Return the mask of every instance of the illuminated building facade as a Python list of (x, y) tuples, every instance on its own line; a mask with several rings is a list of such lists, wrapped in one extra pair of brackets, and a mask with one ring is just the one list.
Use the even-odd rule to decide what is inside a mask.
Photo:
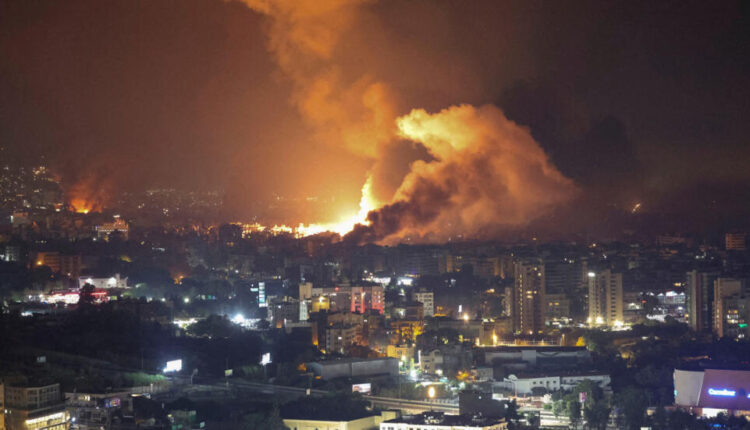
[(681, 408), (702, 416), (714, 416), (720, 413), (731, 415), (750, 415), (750, 371), (746, 370), (713, 369), (691, 370), (675, 369), (673, 374), (675, 393), (675, 405)]
[(116, 232), (122, 235), (122, 240), (127, 240), (129, 233), (129, 227), (128, 223), (124, 221), (121, 217), (115, 215), (113, 222), (109, 223), (104, 223), (94, 227), (98, 238), (103, 239), (108, 239), (111, 234)]
[(624, 321), (623, 314), (623, 298), (622, 273), (614, 273), (609, 269), (598, 272), (588, 272), (588, 308), (589, 312), (587, 321), (589, 325), (614, 327), (622, 325)]
[(84, 285), (89, 284), (93, 286), (98, 289), (110, 289), (114, 288), (123, 289), (129, 288), (127, 282), (128, 278), (121, 278), (119, 274), (115, 274), (114, 276), (108, 277), (99, 278), (93, 277), (86, 277), (86, 276), (78, 278), (78, 285), (81, 289)]
[(508, 429), (508, 422), (503, 418), (497, 418), (485, 417), (481, 415), (448, 415), (441, 412), (430, 411), (417, 415), (405, 415), (401, 418), (385, 421), (380, 424), (380, 430), (407, 430), (418, 429), (441, 430), (503, 430)]
[(375, 311), (379, 314), (382, 314), (384, 309), (384, 286), (376, 285), (374, 286), (355, 286), (351, 287), (350, 295), (351, 299), (351, 312), (365, 313), (366, 311), (371, 310)]
[(56, 273), (60, 272), (61, 267), (61, 263), (60, 256), (59, 252), (37, 252), (33, 260), (33, 265), (37, 267), (41, 267), (45, 266), (49, 267), (52, 272)]
[(424, 329), (424, 322), (420, 320), (396, 320), (390, 322), (390, 328), (396, 340), (394, 343), (399, 344), (407, 342), (415, 342), (417, 337), (423, 333)]
[(412, 300), (422, 303), (423, 307), (423, 313), (424, 317), (430, 317), (434, 316), (434, 293), (423, 289), (418, 291), (414, 291), (412, 294)]
[(380, 424), (384, 421), (396, 418), (397, 414), (395, 411), (383, 411), (378, 415), (371, 415), (359, 418), (348, 420), (333, 419), (329, 420), (311, 419), (283, 419), (284, 425), (288, 428), (301, 430), (306, 429), (347, 430), (357, 430), (378, 429)]
[(713, 325), (713, 330), (716, 335), (720, 337), (728, 336), (735, 337), (744, 337), (747, 330), (747, 298), (745, 294), (745, 281), (742, 279), (728, 278), (717, 278), (714, 282)]
[(512, 314), (514, 331), (522, 334), (531, 335), (543, 333), (545, 318), (544, 312), (545, 280), (545, 267), (539, 259), (517, 260), (514, 267), (514, 274), (515, 278), (513, 308)]
[(545, 308), (546, 306), (545, 315), (547, 321), (553, 324), (558, 323), (568, 323), (571, 319), (571, 300), (567, 294), (560, 293), (558, 294), (545, 294)]
[(694, 270), (686, 273), (686, 316), (691, 329), (698, 332), (710, 332), (712, 327), (712, 318), (714, 295), (714, 282), (718, 276), (718, 273), (706, 272), (701, 272)]
[(736, 232), (732, 233), (727, 233), (725, 236), (725, 246), (726, 250), (731, 251), (742, 251), (746, 250), (746, 234), (743, 232)]
[(326, 345), (325, 351), (329, 353), (337, 352), (336, 353), (346, 354), (350, 346), (360, 343), (362, 329), (362, 325), (352, 325), (340, 323), (327, 327), (325, 331)]
[(122, 414), (131, 415), (133, 410), (132, 403), (132, 398), (129, 392), (101, 393), (66, 393), (66, 406), (71, 415), (71, 420), (74, 420), (76, 430), (99, 430), (103, 429), (108, 430), (112, 428), (112, 422), (116, 415)]
[(33, 387), (16, 387), (4, 386), (5, 416), (5, 429), (10, 430), (67, 430), (70, 425), (70, 416), (65, 408), (65, 404), (61, 396), (59, 383), (45, 386)]

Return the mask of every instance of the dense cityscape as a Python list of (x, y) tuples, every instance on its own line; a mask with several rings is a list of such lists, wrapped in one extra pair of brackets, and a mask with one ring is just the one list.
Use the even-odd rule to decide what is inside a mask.
[[(4, 221), (1, 227), (2, 365), (7, 429), (33, 428), (36, 415), (48, 421), (44, 428), (146, 428), (220, 426), (252, 428), (303, 428), (331, 420), (397, 429), (430, 424), (496, 429), (510, 426), (564, 428), (585, 423), (592, 428), (658, 426), (677, 429), (740, 420), (720, 410), (735, 408), (730, 381), (746, 379), (750, 351), (747, 283), (750, 261), (745, 232), (732, 231), (718, 237), (665, 234), (640, 241), (632, 235), (604, 242), (470, 241), (436, 245), (352, 245), (333, 232), (302, 237), (292, 231), (264, 229), (258, 224), (196, 222), (186, 210), (216, 205), (209, 195), (149, 190), (137, 204), (86, 212), (72, 206), (45, 166), (5, 171)], [(711, 389), (707, 396), (695, 397), (695, 383)]]
[(747, 1), (697, 2), (482, 0), (0, 0), (0, 430), (614, 430), (750, 429), (750, 127), (750, 5)]

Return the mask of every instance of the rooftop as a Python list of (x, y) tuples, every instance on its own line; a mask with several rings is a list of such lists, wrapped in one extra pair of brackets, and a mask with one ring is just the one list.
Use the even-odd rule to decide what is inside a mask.
[(400, 418), (386, 421), (383, 423), (401, 423), (417, 425), (433, 425), (456, 426), (487, 426), (501, 423), (505, 421), (503, 418), (491, 418), (480, 415), (471, 415), (467, 414), (459, 415), (450, 415), (439, 412), (425, 412), (418, 415), (405, 415)]

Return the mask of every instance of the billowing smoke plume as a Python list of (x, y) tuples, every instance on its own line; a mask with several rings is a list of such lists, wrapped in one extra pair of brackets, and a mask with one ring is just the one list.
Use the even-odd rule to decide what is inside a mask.
[(361, 0), (243, 0), (253, 9), (270, 17), (269, 48), (273, 53), (282, 72), (293, 83), (293, 101), (303, 116), (313, 127), (318, 137), (334, 144), (340, 144), (356, 154), (372, 158), (378, 157), (380, 146), (388, 143), (395, 130), (394, 120), (397, 116), (388, 86), (368, 76), (346, 78), (336, 60), (336, 48), (340, 38), (345, 34), (355, 20), (359, 6), (370, 2)]
[[(270, 17), (269, 45), (284, 76), (292, 82), (293, 102), (319, 138), (372, 160), (373, 165), (364, 194), (375, 188), (378, 198), (363, 194), (363, 201), (390, 204), (370, 212), (367, 218), (369, 225), (359, 225), (349, 237), (357, 241), (390, 241), (409, 235), (428, 240), (443, 240), (453, 237), (468, 237), (495, 232), (502, 227), (522, 225), (572, 196), (575, 190), (573, 183), (558, 172), (527, 130), (508, 120), (498, 108), (489, 105), (477, 108), (467, 105), (450, 108), (432, 116), (419, 108), (399, 118), (397, 103), (388, 85), (369, 76), (345, 77), (337, 56), (337, 45), (356, 20), (361, 7), (371, 1), (355, 0), (243, 0), (253, 9)], [(391, 171), (381, 165), (395, 145), (410, 145), (405, 139), (424, 146), (428, 160), (415, 160), (394, 194), (377, 193), (379, 185), (394, 181), (384, 175)]]
[(576, 193), (576, 187), (551, 164), (546, 155), (527, 130), (507, 119), (500, 109), (489, 104), (478, 108), (467, 105), (452, 107), (432, 115), (419, 108), (397, 120), (400, 136), (422, 143), (435, 159), (431, 161), (416, 161), (402, 183), (392, 203), (368, 214), (369, 226), (359, 225), (349, 236), (357, 241), (386, 241), (407, 236), (437, 240), (484, 237), (495, 234), (510, 226), (520, 226), (544, 214), (552, 208), (569, 200)]

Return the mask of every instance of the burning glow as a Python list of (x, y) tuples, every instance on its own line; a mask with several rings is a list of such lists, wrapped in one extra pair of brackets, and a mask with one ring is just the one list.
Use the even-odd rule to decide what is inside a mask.
[(372, 194), (372, 176), (368, 176), (367, 180), (363, 186), (361, 192), (362, 196), (359, 205), (359, 211), (355, 214), (344, 216), (338, 222), (323, 224), (310, 224), (308, 225), (300, 224), (297, 229), (301, 236), (308, 236), (318, 234), (324, 232), (334, 232), (343, 235), (353, 230), (356, 224), (370, 225), (367, 216), (369, 212), (379, 207), (379, 203), (375, 199)]
[(74, 198), (70, 200), (70, 205), (74, 212), (79, 213), (86, 214), (93, 210), (94, 204), (81, 198)]
[(243, 224), (243, 235), (266, 232), (274, 235), (285, 234), (291, 234), (298, 238), (310, 236), (327, 232), (336, 233), (343, 236), (353, 230), (357, 224), (370, 225), (367, 216), (370, 211), (377, 209), (380, 205), (372, 194), (372, 176), (368, 176), (367, 180), (363, 186), (361, 192), (362, 196), (359, 204), (359, 208), (358, 212), (344, 215), (337, 221), (329, 223), (317, 223), (307, 224), (301, 223), (296, 226), (278, 225), (278, 224), (268, 227), (258, 223), (248, 224)]
[[(526, 128), (509, 120), (500, 109), (492, 105), (479, 106), (458, 105), (433, 113), (415, 107), (406, 115), (397, 91), (373, 76), (352, 74), (337, 48), (360, 19), (367, 19), (361, 7), (371, 0), (242, 0), (252, 9), (268, 18), (268, 49), (272, 53), (281, 72), (290, 81), (292, 89), (291, 101), (312, 129), (313, 138), (341, 148), (371, 161), (369, 178), (363, 186), (359, 212), (344, 215), (334, 223), (271, 227), (270, 232), (278, 230), (303, 237), (328, 231), (350, 236), (354, 242), (390, 242), (403, 240), (445, 241), (470, 237), (487, 237), (508, 228), (522, 226), (570, 200), (578, 192), (575, 184), (558, 171)], [(403, 145), (404, 139), (417, 144), (428, 153), (429, 157), (412, 162), (399, 184), (392, 184), (393, 172), (386, 167), (389, 153)]]

